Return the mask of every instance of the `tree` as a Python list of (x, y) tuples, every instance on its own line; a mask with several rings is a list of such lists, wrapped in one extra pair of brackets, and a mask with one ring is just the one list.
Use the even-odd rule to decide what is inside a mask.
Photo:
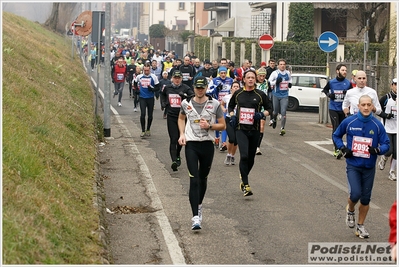
[(347, 9), (347, 12), (344, 12), (340, 9), (331, 9), (328, 11), (332, 17), (339, 19), (342, 18), (349, 18), (353, 19), (359, 23), (354, 27), (357, 27), (357, 34), (360, 35), (364, 32), (368, 19), (369, 21), (369, 26), (368, 30), (369, 40), (370, 43), (381, 43), (388, 38), (389, 24), (389, 2), (378, 2), (362, 3), (358, 2), (360, 3), (356, 3), (357, 7), (356, 9)]
[(314, 40), (314, 8), (312, 3), (291, 3), (289, 7), (289, 20), (287, 41), (293, 41), (297, 42), (312, 41)]
[(65, 33), (65, 25), (70, 25), (75, 18), (73, 18), (73, 12), (77, 4), (78, 3), (58, 3), (54, 2), (53, 5), (51, 14), (44, 24), (44, 26), (56, 32), (63, 33)]
[(180, 33), (180, 37), (184, 43), (185, 42), (188, 40), (188, 36), (193, 35), (195, 35), (195, 32), (193, 31), (185, 30)]
[(149, 27), (149, 34), (150, 38), (164, 38), (167, 34), (168, 30), (164, 25), (160, 24), (154, 24)]

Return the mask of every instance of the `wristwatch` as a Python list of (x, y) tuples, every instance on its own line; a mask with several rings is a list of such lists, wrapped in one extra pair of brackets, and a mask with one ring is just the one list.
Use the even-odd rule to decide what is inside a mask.
[(209, 123), (209, 129), (212, 129), (212, 125), (213, 124)]

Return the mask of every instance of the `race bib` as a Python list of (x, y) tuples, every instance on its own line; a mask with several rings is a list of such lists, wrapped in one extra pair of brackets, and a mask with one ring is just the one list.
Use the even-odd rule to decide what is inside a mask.
[(141, 78), (140, 81), (141, 86), (145, 88), (148, 88), (151, 83), (151, 78)]
[(169, 94), (169, 102), (171, 107), (176, 108), (180, 108), (181, 106), (181, 97), (177, 94)]
[(391, 113), (393, 114), (394, 118), (397, 118), (397, 106), (392, 106), (391, 109)]
[(288, 82), (286, 81), (282, 81), (280, 84), (280, 90), (288, 90)]
[(116, 76), (116, 77), (118, 81), (122, 81), (124, 78), (124, 74), (120, 73), (119, 72)]
[(372, 145), (372, 138), (355, 136), (353, 138), (352, 146), (351, 150), (352, 150), (354, 156), (359, 157), (366, 158), (370, 158), (370, 154), (368, 150), (369, 148), (367, 147)]
[(190, 76), (189, 73), (182, 73), (183, 75), (183, 81), (188, 81)]
[(344, 95), (343, 90), (334, 90), (335, 97), (335, 101), (338, 102), (343, 102), (344, 98)]
[(218, 98), (219, 102), (222, 101), (223, 97), (229, 94), (229, 92), (219, 92)]
[(242, 124), (253, 125), (254, 119), (255, 109), (253, 108), (241, 108), (240, 111), (239, 123)]

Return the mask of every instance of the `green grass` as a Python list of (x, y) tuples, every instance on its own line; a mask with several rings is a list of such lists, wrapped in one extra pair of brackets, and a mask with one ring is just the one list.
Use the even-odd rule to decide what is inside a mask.
[(99, 224), (99, 213), (93, 204), (94, 194), (96, 148), (98, 133), (97, 120), (94, 115), (93, 94), (89, 78), (85, 72), (77, 56), (72, 61), (70, 40), (45, 29), (40, 25), (3, 11), (3, 44), (2, 115), (3, 125), (2, 130), (3, 196), (3, 241), (3, 264), (101, 264), (101, 253), (103, 249), (97, 231)]

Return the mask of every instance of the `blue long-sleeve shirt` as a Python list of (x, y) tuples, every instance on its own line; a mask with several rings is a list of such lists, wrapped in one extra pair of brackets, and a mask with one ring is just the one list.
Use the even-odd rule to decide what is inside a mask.
[(368, 145), (380, 148), (379, 156), (384, 154), (390, 149), (390, 142), (384, 127), (380, 121), (371, 114), (367, 117), (364, 117), (360, 112), (355, 115), (348, 117), (342, 121), (332, 136), (335, 144), (340, 148), (344, 146), (342, 138), (346, 133), (347, 146), (346, 147), (350, 149), (354, 152), (354, 156), (346, 159), (347, 164), (357, 167), (370, 168), (368, 169), (375, 167), (377, 155), (369, 154), (369, 158), (365, 157), (357, 156), (356, 151), (367, 156), (368, 152)]

